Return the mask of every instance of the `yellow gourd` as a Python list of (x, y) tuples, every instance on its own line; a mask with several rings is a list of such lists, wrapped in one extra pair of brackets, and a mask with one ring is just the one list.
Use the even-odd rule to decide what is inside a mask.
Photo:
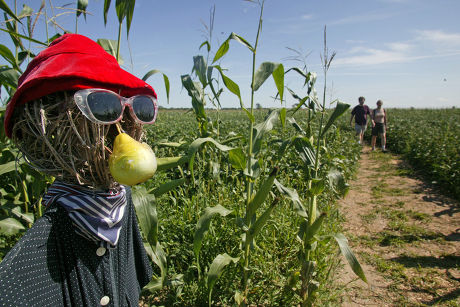
[(157, 168), (157, 163), (155, 155), (152, 149), (145, 143), (141, 143), (135, 140), (125, 133), (121, 133), (115, 138), (114, 142), (113, 151), (109, 158), (109, 167), (113, 178), (118, 182), (122, 184), (131, 186), (140, 183), (144, 182), (153, 176)]

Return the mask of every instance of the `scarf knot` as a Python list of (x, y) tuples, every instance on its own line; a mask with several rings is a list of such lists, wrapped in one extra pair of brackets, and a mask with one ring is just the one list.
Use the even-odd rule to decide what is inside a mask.
[(42, 203), (47, 207), (55, 202), (65, 208), (75, 228), (76, 233), (91, 241), (101, 244), (106, 247), (114, 247), (117, 245), (122, 225), (122, 221), (127, 203), (126, 196), (126, 190), (122, 185), (119, 190), (97, 191), (86, 189), (77, 185), (58, 182), (54, 182), (43, 197)]

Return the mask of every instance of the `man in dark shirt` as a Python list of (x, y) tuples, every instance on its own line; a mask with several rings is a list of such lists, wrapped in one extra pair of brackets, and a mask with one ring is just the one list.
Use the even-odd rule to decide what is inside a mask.
[(368, 121), (367, 120), (367, 115), (370, 115), (370, 110), (368, 106), (364, 104), (365, 100), (366, 99), (363, 96), (359, 97), (359, 105), (355, 106), (351, 112), (350, 125), (352, 125), (353, 116), (355, 119), (355, 127), (356, 135), (360, 137), (359, 138), (358, 144), (363, 144), (363, 138), (365, 130), (366, 130)]

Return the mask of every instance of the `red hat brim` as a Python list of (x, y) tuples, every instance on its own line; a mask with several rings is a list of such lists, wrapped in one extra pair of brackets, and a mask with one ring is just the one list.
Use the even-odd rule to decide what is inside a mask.
[(11, 121), (15, 108), (31, 101), (59, 91), (65, 91), (89, 88), (104, 88), (118, 93), (122, 96), (128, 97), (141, 94), (157, 97), (153, 88), (144, 81), (127, 72), (121, 68), (114, 57), (106, 52), (100, 45), (85, 36), (74, 34), (66, 34), (51, 43), (49, 47), (41, 52), (30, 62), (26, 70), (19, 79), (17, 89), (6, 109), (4, 125), (6, 134), (11, 139), (12, 127)]

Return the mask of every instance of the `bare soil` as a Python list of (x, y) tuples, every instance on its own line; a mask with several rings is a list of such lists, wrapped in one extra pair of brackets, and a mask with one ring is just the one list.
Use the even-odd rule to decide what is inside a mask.
[(368, 280), (367, 284), (356, 277), (347, 264), (343, 266), (338, 283), (343, 289), (342, 306), (460, 306), (460, 203), (438, 192), (436, 187), (417, 176), (411, 168), (395, 155), (378, 151), (371, 151), (366, 145), (362, 152), (359, 169), (356, 177), (350, 184), (350, 190), (346, 197), (340, 202), (341, 210), (345, 218), (344, 231), (351, 247), (361, 264)]

